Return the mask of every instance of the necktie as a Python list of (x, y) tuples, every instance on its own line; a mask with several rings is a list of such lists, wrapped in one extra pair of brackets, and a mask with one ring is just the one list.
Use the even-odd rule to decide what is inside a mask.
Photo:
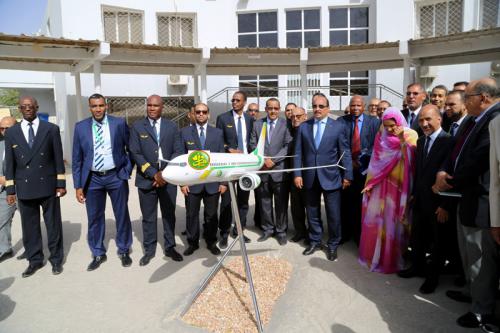
[(199, 140), (200, 138), (201, 148), (204, 149), (205, 147), (205, 140), (206, 140), (204, 132), (204, 128), (202, 125), (200, 128)]
[(316, 124), (317, 128), (316, 130), (316, 134), (314, 138), (315, 144), (316, 149), (318, 149), (321, 142), (323, 128), (322, 127), (322, 121), (317, 121)]
[(94, 154), (94, 167), (96, 171), (100, 171), (102, 168), (104, 164), (104, 157), (102, 153), (101, 152), (104, 144), (103, 131), (102, 124), (98, 123), (94, 123), (95, 129), (95, 133)]
[(352, 146), (351, 144), (352, 158), (353, 160), (357, 160), (358, 157), (361, 152), (361, 142), (359, 128), (358, 124), (359, 118), (360, 117), (355, 117), (355, 121), (353, 133), (352, 138)]
[(431, 139), (429, 136), (426, 136), (426, 139), (424, 147), (424, 159), (426, 159), (428, 155), (429, 147), (429, 146)]
[(268, 140), (269, 144), (271, 142), (272, 134), (272, 133), (274, 129), (274, 121), (271, 121), (270, 126), (270, 127), (268, 135)]
[(160, 139), (159, 132), (156, 125), (157, 125), (157, 120), (153, 120), (153, 128), (156, 138), (158, 145), (160, 144), (160, 140), (158, 139)]
[(246, 152), (244, 151), (243, 138), (243, 133), (242, 129), (241, 116), (238, 117), (237, 131), (238, 149), (239, 150), (243, 152)]
[(34, 136), (34, 134), (33, 123), (31, 122), (28, 123), (29, 128), (28, 135), (28, 143), (30, 148), (32, 148), (34, 141), (35, 134)]
[(454, 167), (455, 168), (463, 147), (466, 141), (475, 125), (475, 121), (474, 118), (470, 118), (464, 130), (458, 138), (454, 147), (452, 151), (452, 153), (451, 157)]
[(458, 123), (454, 122), (454, 124), (453, 122), (450, 128), (450, 134), (453, 136), (457, 135), (456, 134), (456, 132), (459, 126)]
[(412, 125), (415, 118), (415, 113), (411, 112), (410, 115), (410, 126)]

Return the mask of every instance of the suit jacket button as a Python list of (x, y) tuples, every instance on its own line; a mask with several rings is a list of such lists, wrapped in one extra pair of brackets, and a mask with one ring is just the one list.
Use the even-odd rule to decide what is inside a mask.
[(44, 180), (43, 176), (42, 178), (41, 176), (40, 180)]
[(28, 164), (27, 166), (28, 170), (30, 167)]
[(42, 156), (45, 154), (42, 152), (41, 155)]
[(157, 149), (156, 151), (155, 149), (155, 154), (158, 153)]
[(28, 181), (28, 179), (25, 179), (26, 184)]

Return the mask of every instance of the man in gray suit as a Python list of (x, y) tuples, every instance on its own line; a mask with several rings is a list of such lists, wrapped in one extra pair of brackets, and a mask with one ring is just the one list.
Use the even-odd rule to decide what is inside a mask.
[[(287, 221), (287, 207), (288, 195), (286, 179), (287, 175), (285, 172), (276, 172), (278, 173), (264, 174), (260, 175), (262, 183), (257, 189), (258, 197), (260, 201), (261, 221), (264, 234), (257, 240), (261, 242), (266, 240), (275, 233), (279, 244), (284, 246), (287, 241), (286, 237)], [(264, 150), (265, 160), (263, 170), (277, 170), (285, 168), (284, 158), (287, 154), (288, 150), (288, 146), (292, 139), (288, 129), (286, 120), (279, 118), (280, 110), (280, 103), (278, 99), (274, 98), (267, 99), (265, 110), (268, 116), (255, 122), (251, 133), (250, 142), (250, 146), (251, 150), (255, 149), (264, 123), (267, 123), (266, 141)], [(274, 217), (273, 214), (273, 197), (274, 199)], [(273, 156), (277, 156), (277, 158), (270, 158)]]
[(1, 262), (12, 257), (13, 253), (11, 241), (11, 227), (12, 219), (16, 210), (16, 204), (9, 205), (6, 200), (5, 182), (6, 180), (4, 175), (5, 153), (5, 142), (3, 138), (6, 129), (10, 127), (16, 123), (16, 119), (12, 117), (8, 116), (0, 119), (0, 132), (2, 136), (2, 140), (0, 142), (0, 262)]

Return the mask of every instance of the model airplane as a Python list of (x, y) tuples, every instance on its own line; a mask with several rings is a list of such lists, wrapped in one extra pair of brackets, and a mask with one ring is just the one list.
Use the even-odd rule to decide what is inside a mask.
[(321, 166), (274, 170), (260, 170), (264, 164), (264, 159), (269, 157), (264, 156), (264, 149), (266, 134), (266, 123), (264, 123), (262, 129), (256, 149), (249, 154), (215, 153), (211, 153), (208, 151), (198, 150), (190, 151), (186, 154), (178, 156), (172, 160), (161, 160), (168, 163), (161, 175), (168, 183), (176, 185), (192, 185), (215, 182), (225, 182), (238, 180), (240, 188), (247, 191), (253, 190), (260, 185), (261, 180), (258, 174), (263, 173), (288, 172), (298, 170), (302, 170), (333, 167), (338, 167), (346, 169), (339, 164), (343, 156), (334, 164)]

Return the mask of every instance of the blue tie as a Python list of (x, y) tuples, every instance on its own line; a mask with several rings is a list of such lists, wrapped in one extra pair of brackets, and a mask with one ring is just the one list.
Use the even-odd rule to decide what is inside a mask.
[(201, 145), (201, 148), (204, 149), (205, 147), (205, 141), (204, 128), (202, 125), (200, 128), (200, 133), (199, 137)]
[(238, 149), (239, 150), (243, 152), (246, 152), (244, 151), (243, 140), (243, 133), (242, 129), (241, 116), (239, 116), (238, 119), (237, 129)]
[(159, 132), (156, 126), (157, 122), (157, 120), (153, 120), (153, 126), (154, 132), (157, 140), (158, 146), (160, 143), (160, 137)]
[(35, 135), (34, 134), (33, 124), (34, 123), (30, 122), (27, 124), (29, 125), (28, 140), (29, 147), (31, 148), (33, 147), (34, 139)]
[(317, 121), (316, 124), (317, 128), (316, 130), (316, 134), (314, 138), (315, 144), (316, 149), (318, 149), (321, 142), (323, 132), (322, 123), (323, 125), (322, 121)]
[(274, 121), (271, 121), (270, 124), (268, 136), (268, 143), (271, 143), (272, 134), (274, 129)]
[(454, 122), (455, 123), (452, 123), (451, 127), (451, 131), (450, 131), (452, 136), (454, 137), (456, 134), (457, 128), (459, 127), (458, 123)]
[(95, 136), (94, 151), (94, 166), (96, 171), (100, 171), (102, 168), (104, 164), (104, 157), (101, 153), (101, 149), (102, 149), (104, 144), (103, 131), (102, 124), (94, 123), (94, 125), (96, 128)]
[(410, 115), (410, 126), (412, 125), (415, 119), (415, 113), (411, 112)]

